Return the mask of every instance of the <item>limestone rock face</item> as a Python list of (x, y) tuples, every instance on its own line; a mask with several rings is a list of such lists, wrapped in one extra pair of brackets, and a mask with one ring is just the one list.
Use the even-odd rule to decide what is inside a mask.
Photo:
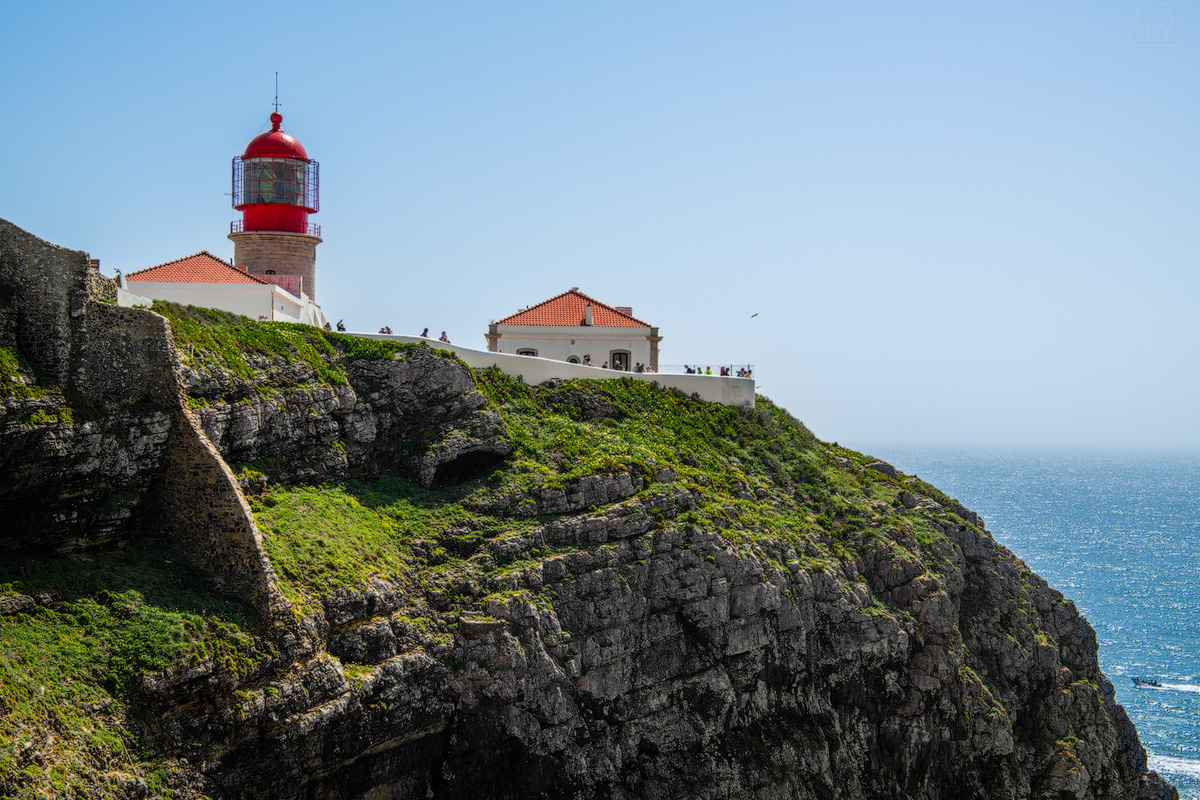
[[(210, 737), (204, 773), (213, 796), (297, 798), (433, 797), (878, 798), (1171, 798), (1176, 793), (1146, 769), (1145, 754), (1097, 663), (1095, 633), (1073, 606), (985, 533), (951, 521), (935, 569), (915, 556), (916, 541), (893, 540), (836, 566), (805, 568), (787, 544), (731, 545), (716, 532), (692, 528), (662, 530), (656, 522), (694, 509), (693, 493), (665, 486), (596, 513), (568, 513), (512, 539), (489, 543), (486, 558), (510, 558), (572, 545), (570, 549), (478, 586), (432, 582), (416, 593), (381, 581), (366, 593), (342, 593), (324, 605), (327, 654), (282, 672), (232, 707), (214, 703), (199, 712), (192, 694), (164, 691), (155, 696), (166, 729), (180, 743)], [(451, 608), (450, 595), (491, 597), (466, 608)]]
[(171, 419), (165, 411), (152, 408), (116, 408), (98, 420), (68, 421), (55, 416), (68, 407), (62, 397), (52, 395), (29, 403), (11, 401), (0, 408), (0, 513), (6, 522), (0, 528), (0, 548), (13, 552), (49, 550), (61, 553), (78, 553), (118, 544), (134, 534), (134, 519), (145, 511), (148, 489), (162, 469)]
[(360, 360), (346, 363), (351, 382), (362, 399), (352, 424), (374, 430), (374, 447), (392, 450), (392, 458), (376, 460), (378, 469), (399, 468), (425, 486), (452, 481), (477, 473), (511, 453), (502, 421), (475, 387), (471, 372), (457, 361), (425, 348), (414, 348), (390, 361)]
[[(334, 475), (344, 472), (347, 466), (345, 454), (334, 450), (333, 445), (339, 434), (338, 419), (353, 409), (356, 399), (350, 387), (331, 387), (321, 382), (310, 366), (280, 358), (248, 355), (246, 360), (256, 371), (253, 379), (238, 377), (216, 368), (198, 369), (186, 363), (183, 368), (184, 386), (190, 397), (204, 403), (193, 408), (205, 433), (229, 464), (272, 458), (286, 464), (286, 476), (293, 479), (303, 479), (326, 473)], [(267, 394), (259, 392), (260, 386), (278, 387), (277, 391)]]
[(352, 469), (367, 477), (396, 469), (425, 487), (475, 473), (511, 453), (500, 418), (475, 388), (469, 369), (426, 348), (413, 348), (392, 359), (342, 359), (350, 385), (331, 386), (321, 382), (312, 367), (279, 357), (254, 356), (248, 360), (255, 372), (254, 378), (237, 377), (213, 366), (183, 366), (184, 387), (198, 404), (194, 409), (206, 434), (230, 464), (250, 463), (274, 479), (292, 482), (347, 477)]

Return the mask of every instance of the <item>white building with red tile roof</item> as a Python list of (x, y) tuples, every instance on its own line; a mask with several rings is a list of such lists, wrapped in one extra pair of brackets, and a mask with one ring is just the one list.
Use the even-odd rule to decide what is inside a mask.
[(580, 364), (588, 357), (593, 365), (600, 366), (607, 362), (610, 368), (632, 370), (638, 362), (653, 370), (658, 371), (659, 341), (658, 328), (634, 317), (631, 308), (606, 305), (573, 288), (568, 291), (490, 324), (486, 338), (489, 351), (538, 357)]
[(222, 260), (205, 251), (125, 275), (121, 280), (124, 287), (141, 296), (183, 304), (224, 310), (256, 319), (294, 322), (323, 327), (326, 321), (321, 309), (303, 292), (300, 279), (293, 275), (251, 275), (243, 268)]

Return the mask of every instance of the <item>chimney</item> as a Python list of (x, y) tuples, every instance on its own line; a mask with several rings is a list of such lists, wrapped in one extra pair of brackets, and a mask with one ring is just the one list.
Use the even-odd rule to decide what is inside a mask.
[(632, 311), (632, 307), (624, 306), (614, 306), (615, 310), (629, 316), (633, 317)]
[(593, 326), (593, 309), (591, 304), (585, 305), (585, 311), (583, 323), (584, 326)]
[(100, 261), (97, 259), (89, 259), (88, 263), (90, 269), (99, 270)]

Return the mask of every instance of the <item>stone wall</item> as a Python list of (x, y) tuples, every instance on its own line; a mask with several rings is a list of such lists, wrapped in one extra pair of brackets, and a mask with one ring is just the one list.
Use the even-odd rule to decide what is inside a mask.
[(105, 277), (99, 271), (98, 262), (94, 262), (94, 266), (89, 268), (85, 281), (87, 296), (91, 299), (113, 302), (117, 302), (118, 288), (116, 280)]
[[(22, 354), (44, 379), (51, 379), (73, 399), (74, 409), (61, 392), (46, 390), (43, 396), (8, 398), (0, 415), (0, 479), (0, 507), (8, 521), (19, 522), (0, 543), (14, 550), (78, 551), (151, 531), (206, 572), (217, 587), (251, 602), (270, 629), (288, 628), (293, 618), (261, 547), (261, 538), (239, 486), (189, 408), (169, 322), (153, 312), (98, 301), (116, 299), (116, 284), (88, 267), (88, 254), (51, 245), (0, 219), (0, 345)], [(21, 377), (32, 386), (35, 376)]]
[(174, 355), (166, 319), (144, 309), (126, 308), (93, 301), (87, 303), (77, 322), (77, 333), (73, 347), (69, 386), (94, 402), (104, 404), (150, 402), (169, 408), (175, 401)]
[(0, 346), (19, 350), (44, 379), (60, 386), (67, 385), (73, 335), (72, 320), (83, 314), (90, 288), (95, 288), (103, 278), (89, 268), (88, 254), (63, 248), (44, 241), (0, 218)]
[(250, 509), (232, 472), (200, 428), (181, 394), (172, 411), (175, 423), (160, 491), (160, 521), (165, 531), (169, 531), (170, 543), (208, 574), (217, 588), (251, 603), (259, 614), (265, 631), (287, 650), (293, 650), (302, 642), (293, 632), (294, 620), (290, 607), (279, 591), (273, 570), (262, 548), (262, 539)]
[(158, 489), (157, 522), (169, 543), (209, 575), (216, 587), (251, 603), (270, 627), (285, 626), (291, 619), (290, 609), (278, 590), (252, 514), (234, 476), (203, 431), (188, 404), (169, 323), (163, 316), (140, 309), (125, 309), (94, 302), (89, 304), (75, 374), (77, 388), (89, 397), (104, 401), (126, 402), (147, 400), (164, 407), (171, 417), (171, 433)]
[[(4, 520), (0, 546), (11, 552), (83, 553), (120, 544), (136, 536), (146, 519), (150, 487), (162, 470), (171, 417), (148, 400), (139, 360), (108, 347), (123, 338), (99, 320), (112, 320), (118, 309), (87, 298), (113, 299), (116, 284), (89, 266), (88, 254), (56, 247), (0, 219), (0, 346), (24, 358), (33, 370), (17, 364), (17, 374), (0, 391), (0, 519)], [(85, 331), (91, 326), (97, 330), (94, 342)]]

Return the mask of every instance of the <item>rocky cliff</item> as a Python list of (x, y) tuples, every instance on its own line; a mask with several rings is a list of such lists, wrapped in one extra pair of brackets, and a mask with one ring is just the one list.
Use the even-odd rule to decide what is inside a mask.
[[(0, 795), (22, 797), (384, 798), (388, 797), (1167, 798), (1177, 795), (1146, 767), (1145, 751), (1098, 664), (1095, 634), (1076, 608), (988, 535), (982, 520), (931, 486), (861, 454), (820, 441), (765, 398), (752, 410), (714, 406), (640, 382), (577, 382), (531, 387), (420, 346), (393, 346), (166, 305), (160, 315), (111, 307), (83, 257), (0, 226), (0, 328), (4, 373), (0, 510), (7, 520), (0, 605)], [(26, 276), (52, 274), (55, 295)], [(31, 345), (43, 323), (57, 335)], [(29, 307), (51, 309), (46, 324)]]

